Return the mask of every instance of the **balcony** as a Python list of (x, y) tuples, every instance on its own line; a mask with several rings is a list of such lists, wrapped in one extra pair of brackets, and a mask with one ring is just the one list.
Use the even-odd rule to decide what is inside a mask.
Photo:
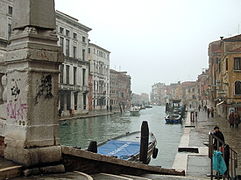
[(81, 91), (81, 87), (78, 85), (65, 84), (61, 84), (60, 86), (60, 90), (64, 90), (75, 91)]

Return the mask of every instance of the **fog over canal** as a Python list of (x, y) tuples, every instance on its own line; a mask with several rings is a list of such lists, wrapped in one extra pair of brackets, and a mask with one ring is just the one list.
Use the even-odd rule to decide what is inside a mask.
[(94, 140), (98, 143), (102, 142), (127, 132), (140, 131), (141, 127), (142, 121), (148, 121), (149, 127), (150, 132), (153, 132), (157, 140), (157, 147), (159, 150), (158, 157), (152, 160), (150, 164), (167, 168), (171, 168), (176, 154), (178, 145), (183, 131), (182, 125), (178, 124), (172, 125), (167, 125), (164, 120), (165, 114), (165, 110), (164, 106), (154, 106), (150, 109), (141, 110), (140, 113), (141, 115), (137, 117), (131, 116), (127, 113), (122, 115), (103, 116), (92, 118), (80, 119), (65, 121), (60, 123), (60, 129), (59, 129), (61, 144), (71, 146), (77, 146), (83, 149), (87, 147), (90, 141)]

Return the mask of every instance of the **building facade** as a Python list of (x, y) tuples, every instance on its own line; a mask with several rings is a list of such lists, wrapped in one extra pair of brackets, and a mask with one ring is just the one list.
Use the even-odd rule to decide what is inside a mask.
[(199, 74), (197, 80), (198, 96), (199, 101), (201, 106), (207, 105), (208, 98), (209, 94), (209, 83), (208, 83), (209, 81), (208, 70), (203, 71), (200, 75)]
[[(209, 48), (209, 57), (210, 61), (209, 65), (210, 73), (209, 75), (211, 79), (212, 95), (211, 99), (212, 104), (216, 107), (217, 112), (220, 116), (227, 117), (231, 109), (238, 111), (239, 114), (241, 114), (241, 55), (241, 35), (231, 37), (227, 38), (221, 38), (221, 40), (210, 43)], [(216, 49), (212, 48), (216, 42)], [(214, 54), (214, 50), (219, 53)]]
[(131, 78), (128, 74), (127, 76), (127, 72), (121, 72), (110, 69), (110, 106), (112, 110), (123, 112), (129, 109), (131, 105), (131, 93), (132, 95), (131, 88)]
[(154, 83), (156, 84), (152, 85), (152, 89), (151, 93), (150, 98), (151, 103), (157, 105), (165, 105), (167, 101), (168, 98), (167, 95), (166, 85), (163, 83)]
[(88, 59), (90, 64), (89, 85), (90, 89), (88, 98), (89, 100), (89, 109), (92, 110), (108, 110), (110, 105), (110, 52), (107, 50), (95, 44), (91, 43), (89, 43), (88, 50)]
[(198, 107), (200, 103), (198, 97), (199, 97), (199, 93), (198, 86), (196, 81), (185, 81), (187, 82), (182, 82), (181, 86), (182, 88), (182, 98), (181, 98), (184, 104), (185, 104), (190, 107), (195, 108), (197, 108)]
[(88, 44), (88, 32), (92, 29), (78, 22), (78, 20), (74, 18), (59, 11), (56, 11), (56, 29), (59, 39), (58, 43), (62, 48), (65, 58), (64, 63), (60, 67), (60, 85), (59, 108), (63, 115), (68, 115), (79, 114), (88, 112), (88, 97), (89, 89), (88, 85), (89, 67), (89, 62), (87, 58)]
[(2, 70), (1, 68), (0, 71), (3, 72), (4, 72), (3, 66), (3, 62), (5, 57), (6, 51), (6, 47), (10, 38), (11, 34), (12, 23), (13, 7), (13, 0), (1, 0), (0, 3), (0, 39), (0, 61)]

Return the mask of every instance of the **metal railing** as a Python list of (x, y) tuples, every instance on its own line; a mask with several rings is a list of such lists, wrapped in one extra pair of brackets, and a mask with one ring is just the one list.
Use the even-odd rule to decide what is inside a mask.
[[(213, 177), (216, 177), (216, 179), (223, 179), (232, 180), (236, 177), (237, 161), (237, 153), (227, 144), (226, 144), (220, 139), (211, 132), (209, 134), (209, 157), (211, 160), (211, 174), (210, 176), (211, 180), (213, 180)], [(213, 158), (214, 150), (221, 151), (226, 165), (227, 166), (227, 170), (224, 175), (220, 175), (218, 172), (215, 176), (213, 170)]]

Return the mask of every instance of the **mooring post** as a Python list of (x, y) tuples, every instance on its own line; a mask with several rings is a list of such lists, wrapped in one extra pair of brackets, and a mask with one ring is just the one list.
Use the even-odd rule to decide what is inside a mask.
[(97, 142), (95, 141), (91, 141), (88, 147), (87, 151), (94, 152), (92, 153), (97, 153)]
[(148, 162), (147, 157), (148, 150), (149, 134), (149, 130), (147, 121), (143, 121), (142, 124), (141, 129), (141, 133), (140, 148), (140, 161), (144, 163), (145, 164), (149, 163)]

